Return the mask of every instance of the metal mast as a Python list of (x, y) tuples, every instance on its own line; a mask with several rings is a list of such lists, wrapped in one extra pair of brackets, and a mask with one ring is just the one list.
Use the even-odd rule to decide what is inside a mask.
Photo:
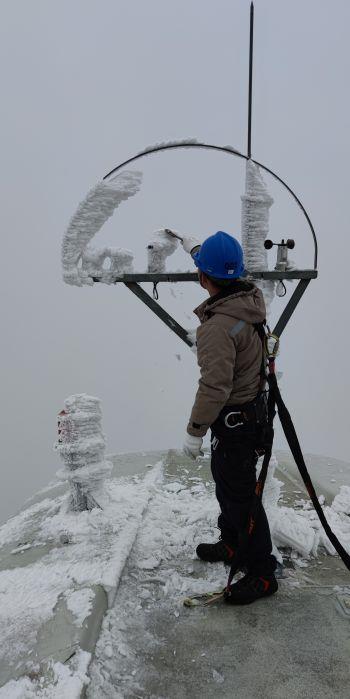
[(251, 157), (251, 135), (252, 113), (252, 93), (253, 71), (253, 53), (254, 31), (254, 5), (251, 1), (250, 10), (250, 29), (249, 52), (249, 75), (248, 98), (248, 134), (247, 151), (247, 155), (250, 160)]

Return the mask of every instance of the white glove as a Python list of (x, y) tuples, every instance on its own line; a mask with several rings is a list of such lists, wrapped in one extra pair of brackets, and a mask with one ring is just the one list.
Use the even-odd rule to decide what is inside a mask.
[(186, 436), (185, 441), (183, 445), (183, 450), (186, 456), (194, 460), (199, 456), (203, 456), (204, 454), (202, 450), (203, 438), (199, 437), (193, 436), (187, 433)]
[(181, 242), (185, 251), (186, 252), (190, 254), (195, 247), (201, 246), (202, 243), (196, 237), (190, 236), (184, 236)]

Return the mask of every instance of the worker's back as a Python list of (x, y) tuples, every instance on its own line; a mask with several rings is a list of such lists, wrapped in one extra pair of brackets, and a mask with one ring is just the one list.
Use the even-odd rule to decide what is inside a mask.
[[(207, 300), (195, 310), (202, 324), (197, 331), (197, 341), (198, 363), (201, 369), (201, 376), (198, 390), (190, 421), (202, 425), (212, 425), (224, 405), (242, 405), (253, 400), (258, 393), (261, 375), (262, 343), (254, 324), (264, 321), (266, 310), (261, 291), (252, 284), (242, 281), (238, 281), (233, 285)], [(192, 433), (199, 434), (200, 430)]]

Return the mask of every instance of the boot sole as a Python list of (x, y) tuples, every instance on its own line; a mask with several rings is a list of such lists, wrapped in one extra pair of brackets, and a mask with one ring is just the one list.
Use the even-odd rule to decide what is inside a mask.
[(269, 597), (278, 592), (278, 587), (277, 589), (270, 592), (265, 593), (254, 598), (255, 599), (243, 600), (235, 600), (230, 597), (225, 597), (224, 600), (227, 604), (238, 606), (242, 606), (246, 605), (251, 604), (262, 599)]

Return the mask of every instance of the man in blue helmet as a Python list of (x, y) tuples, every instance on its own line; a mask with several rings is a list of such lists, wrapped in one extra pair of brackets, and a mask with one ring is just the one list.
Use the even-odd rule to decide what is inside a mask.
[[(262, 381), (262, 344), (256, 325), (264, 321), (266, 313), (263, 295), (255, 285), (244, 280), (243, 251), (238, 241), (227, 233), (220, 231), (205, 240), (202, 245), (195, 238), (183, 237), (183, 248), (192, 255), (197, 268), (200, 283), (210, 296), (194, 311), (201, 323), (197, 331), (197, 356), (201, 374), (195, 400), (187, 428), (184, 452), (193, 459), (200, 455), (204, 436), (211, 428), (211, 468), (216, 487), (216, 494), (221, 510), (218, 521), (221, 537), (216, 543), (202, 543), (197, 548), (197, 554), (202, 560), (230, 564), (233, 560), (246, 529), (255, 491), (258, 438), (258, 429), (256, 417), (257, 401)], [(231, 585), (226, 601), (235, 604), (246, 604), (277, 592), (278, 586), (275, 576), (276, 560), (273, 555), (269, 526), (263, 506), (260, 501), (254, 530), (245, 553), (243, 567), (247, 572), (239, 581)]]

